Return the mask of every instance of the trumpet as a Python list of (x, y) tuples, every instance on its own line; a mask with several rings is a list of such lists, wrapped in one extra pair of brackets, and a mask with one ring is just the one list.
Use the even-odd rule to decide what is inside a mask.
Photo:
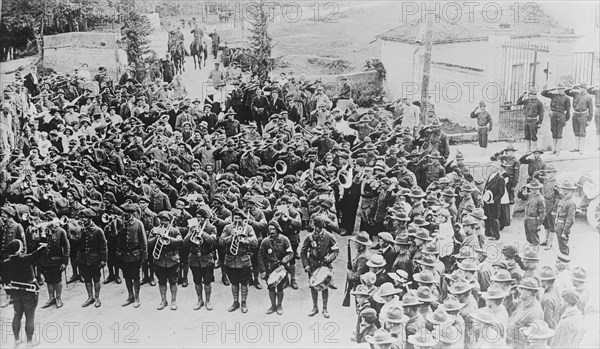
[(199, 230), (197, 227), (193, 230), (193, 234), (190, 238), (190, 241), (194, 244), (198, 246), (203, 244), (203, 241), (202, 234), (209, 220), (207, 217), (202, 227)]
[(287, 165), (283, 160), (279, 160), (275, 163), (274, 168), (276, 173), (281, 176), (286, 174), (285, 173), (287, 172)]
[(62, 216), (59, 220), (60, 225), (65, 226), (69, 224), (80, 225), (78, 226), (83, 226), (83, 222), (79, 220), (73, 219), (71, 219), (66, 216)]
[(230, 253), (235, 256), (237, 256), (239, 251), (240, 241), (241, 237), (246, 237), (245, 233), (248, 222), (247, 220), (244, 220), (242, 224), (236, 226), (234, 233), (233, 239), (230, 248)]
[(104, 213), (101, 218), (101, 221), (106, 224), (114, 220), (119, 217), (115, 214), (112, 214)]
[(155, 260), (159, 259), (165, 246), (170, 244), (170, 240), (169, 235), (168, 235), (172, 226), (172, 225), (175, 218), (174, 216), (173, 218), (169, 224), (166, 228), (162, 228), (160, 229), (164, 229), (159, 235), (156, 242), (153, 252), (153, 257)]

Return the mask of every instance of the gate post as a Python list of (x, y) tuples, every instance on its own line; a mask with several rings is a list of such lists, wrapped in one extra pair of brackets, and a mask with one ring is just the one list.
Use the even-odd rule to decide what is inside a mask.
[[(496, 91), (502, 94), (508, 93), (503, 90), (504, 81), (503, 77), (504, 71), (504, 57), (502, 44), (510, 39), (511, 35), (514, 34), (514, 30), (504, 28), (486, 29), (485, 31), (488, 36), (487, 44), (488, 42), (486, 63), (484, 71), (487, 77), (486, 82), (491, 83), (496, 85), (496, 89), (487, 89), (487, 92)], [(499, 125), (500, 105), (503, 99), (500, 95), (494, 98), (496, 96), (486, 96), (482, 89), (482, 96), (487, 97), (486, 104), (488, 105), (487, 109), (491, 116), (494, 126), (492, 131), (489, 135), (489, 140), (497, 140), (499, 137)], [(484, 86), (479, 87), (483, 89)]]

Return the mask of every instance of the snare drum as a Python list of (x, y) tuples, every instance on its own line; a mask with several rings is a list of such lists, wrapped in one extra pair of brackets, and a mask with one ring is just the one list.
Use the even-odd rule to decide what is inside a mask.
[(287, 275), (287, 270), (285, 269), (283, 265), (281, 265), (273, 271), (269, 276), (267, 279), (267, 287), (272, 289), (276, 287), (284, 280)]
[(322, 291), (326, 289), (330, 284), (333, 277), (333, 270), (327, 267), (323, 266), (317, 269), (316, 269), (309, 279), (309, 286), (317, 291)]

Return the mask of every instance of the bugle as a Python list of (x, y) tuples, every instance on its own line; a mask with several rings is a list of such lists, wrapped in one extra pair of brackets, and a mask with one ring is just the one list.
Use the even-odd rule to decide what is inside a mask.
[(118, 217), (116, 214), (112, 214), (104, 213), (101, 218), (101, 221), (106, 224), (112, 221)]
[(193, 231), (193, 235), (190, 237), (190, 241), (197, 246), (202, 245), (203, 241), (202, 234), (204, 231), (209, 220), (210, 219), (206, 218), (202, 227), (198, 229), (197, 225)]

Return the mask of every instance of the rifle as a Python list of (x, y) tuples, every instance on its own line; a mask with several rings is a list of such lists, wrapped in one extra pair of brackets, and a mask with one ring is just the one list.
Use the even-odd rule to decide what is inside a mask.
[[(349, 281), (347, 276), (344, 291), (344, 297), (342, 305), (344, 307), (349, 307), (350, 305), (350, 298), (352, 289), (352, 285)], [(347, 257), (348, 255), (347, 263), (347, 267), (350, 272), (352, 269), (351, 245), (351, 243), (349, 239), (347, 246)]]

